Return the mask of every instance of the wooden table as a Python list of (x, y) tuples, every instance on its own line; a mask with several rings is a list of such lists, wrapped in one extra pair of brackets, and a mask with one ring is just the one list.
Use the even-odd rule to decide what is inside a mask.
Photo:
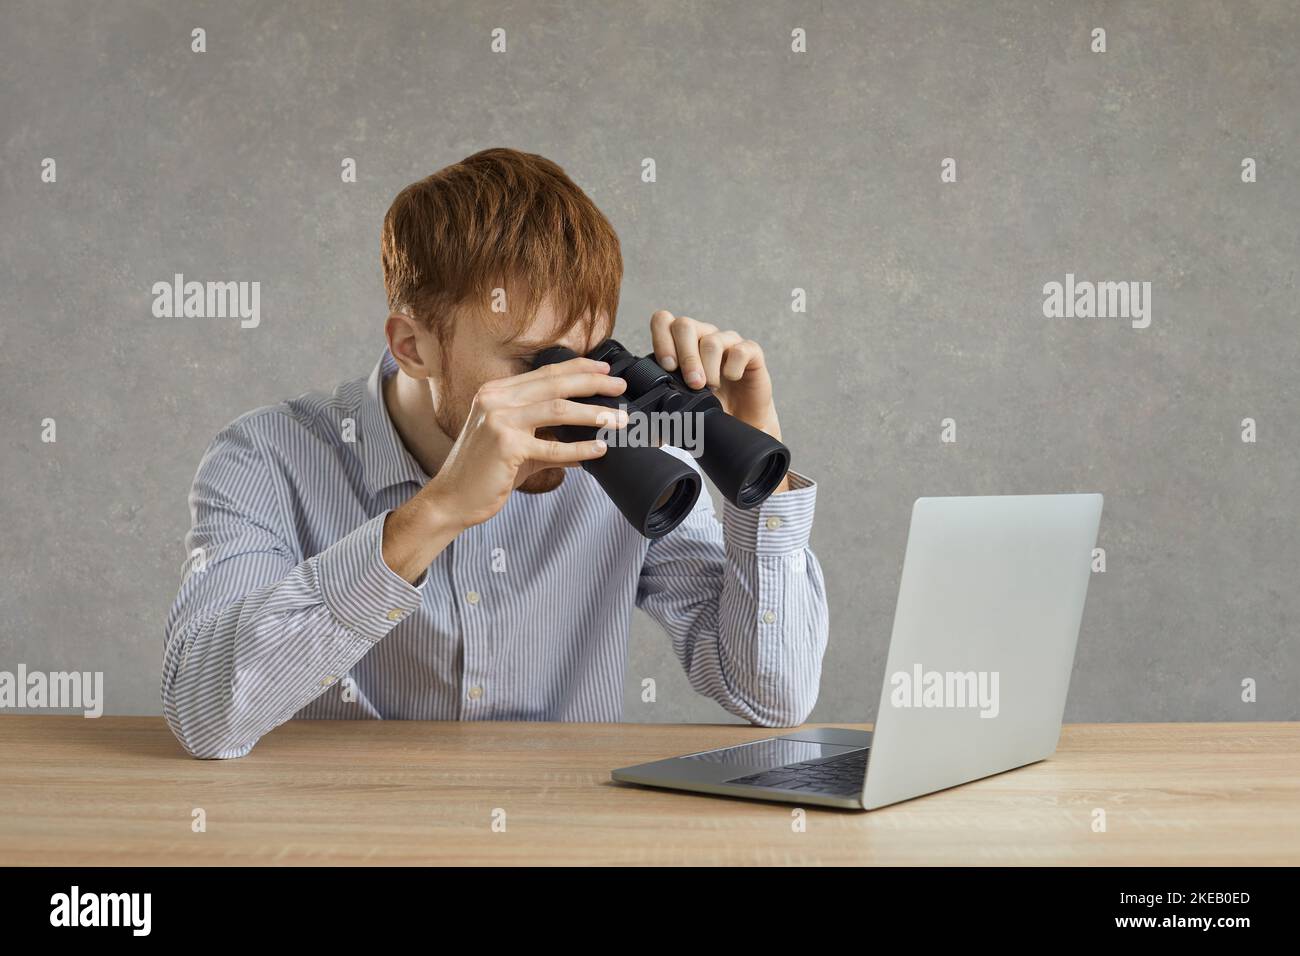
[[(783, 732), (738, 725), (568, 724), (468, 722), (291, 721), (266, 736), (246, 758), (199, 761), (184, 754), (160, 717), (0, 716), (0, 864), (108, 865), (129, 864), (1029, 864), (1300, 864), (1300, 723), (1068, 725), (1056, 756), (1039, 764), (869, 813), (809, 807), (800, 833), (791, 806), (655, 790), (612, 783), (609, 769)], [(205, 811), (206, 832), (192, 831), (195, 808)], [(1093, 832), (1096, 809), (1105, 810), (1106, 832)], [(504, 810), (505, 832), (493, 829)]]

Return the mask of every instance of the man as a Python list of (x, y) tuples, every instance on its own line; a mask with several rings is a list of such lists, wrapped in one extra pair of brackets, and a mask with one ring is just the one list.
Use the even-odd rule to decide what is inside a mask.
[[(706, 492), (675, 531), (651, 543), (630, 526), (580, 464), (605, 452), (601, 442), (559, 443), (547, 429), (563, 424), (619, 427), (626, 414), (572, 400), (593, 395), (620, 396), (627, 383), (585, 357), (532, 371), (529, 356), (557, 343), (583, 355), (612, 332), (622, 275), (620, 244), (607, 219), (557, 165), (537, 155), (492, 148), (403, 189), (385, 216), (381, 247), (388, 302), (387, 347), (370, 377), (244, 414), (216, 436), (201, 462), (191, 492), (190, 560), (167, 623), (162, 692), (165, 719), (187, 752), (202, 758), (243, 757), (266, 732), (291, 718), (620, 721), (630, 613), (635, 605), (663, 624), (693, 687), (744, 719), (763, 726), (798, 726), (814, 706), (828, 634), (823, 572), (808, 547), (816, 485), (792, 470), (765, 504), (746, 512), (725, 503), (720, 523)], [(770, 379), (760, 346), (730, 331), (661, 310), (651, 317), (652, 348), (666, 369), (681, 368), (691, 386), (712, 386), (727, 412), (780, 438)]]

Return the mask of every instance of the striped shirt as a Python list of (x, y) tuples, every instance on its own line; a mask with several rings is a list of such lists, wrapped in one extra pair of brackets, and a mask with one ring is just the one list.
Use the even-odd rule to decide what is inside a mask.
[[(693, 688), (744, 720), (767, 727), (802, 724), (816, 701), (829, 625), (822, 570), (808, 547), (817, 486), (804, 476), (789, 472), (790, 489), (745, 512), (725, 501), (720, 522), (706, 492), (687, 519), (666, 537), (650, 542), (629, 525), (594, 480), (581, 468), (567, 469), (561, 487), (545, 494), (511, 494), (499, 514), (457, 536), (413, 585), (389, 569), (381, 555), (382, 528), (387, 514), (415, 494), (429, 478), (404, 447), (387, 414), (381, 383), (397, 367), (386, 349), (370, 376), (243, 414), (215, 437), (199, 465), (189, 499), (192, 516), (182, 583), (167, 620), (161, 694), (164, 714), (172, 731), (190, 755), (203, 758), (243, 757), (261, 736), (293, 717), (446, 720), (620, 721), (631, 611), (639, 606), (664, 627)], [(694, 466), (690, 454), (670, 449)]]

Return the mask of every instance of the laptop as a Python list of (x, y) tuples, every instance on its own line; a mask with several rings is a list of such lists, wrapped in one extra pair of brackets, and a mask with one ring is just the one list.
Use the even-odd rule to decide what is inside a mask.
[(1101, 493), (1014, 496), (924, 497), (914, 503), (883, 684), (872, 732), (841, 728), (816, 728), (613, 770), (612, 779), (625, 783), (760, 800), (870, 810), (1041, 761), (1056, 751), (1103, 505)]

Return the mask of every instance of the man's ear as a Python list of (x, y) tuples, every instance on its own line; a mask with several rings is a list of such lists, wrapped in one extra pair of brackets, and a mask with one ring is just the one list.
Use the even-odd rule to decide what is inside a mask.
[(406, 313), (394, 312), (387, 317), (385, 328), (389, 349), (400, 369), (409, 376), (416, 379), (429, 379), (440, 366), (440, 347), (436, 338), (419, 321)]

